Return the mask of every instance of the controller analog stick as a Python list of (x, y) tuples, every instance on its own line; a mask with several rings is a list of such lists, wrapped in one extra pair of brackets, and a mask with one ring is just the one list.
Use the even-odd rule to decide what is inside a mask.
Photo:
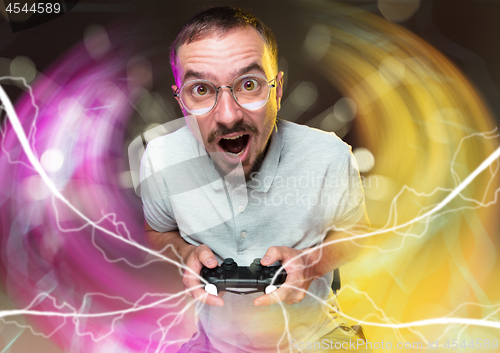
[(261, 259), (260, 258), (255, 258), (250, 266), (250, 269), (254, 271), (259, 271), (264, 267), (260, 262)]
[(229, 270), (237, 267), (237, 265), (235, 261), (231, 258), (227, 258), (225, 259), (224, 260), (222, 266), (224, 269)]

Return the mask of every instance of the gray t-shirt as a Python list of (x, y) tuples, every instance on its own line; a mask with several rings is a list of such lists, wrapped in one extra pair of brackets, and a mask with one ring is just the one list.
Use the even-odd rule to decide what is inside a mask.
[[(213, 167), (212, 160), (187, 127), (182, 128), (175, 132), (155, 139), (149, 143), (141, 165), (141, 193), (146, 221), (154, 229), (160, 232), (178, 230), (185, 241), (193, 245), (207, 244), (220, 261), (231, 256), (240, 265), (248, 266), (255, 258), (262, 257), (270, 246), (285, 246), (303, 250), (320, 244), (329, 230), (348, 228), (358, 222), (364, 213), (364, 197), (358, 171), (350, 147), (334, 134), (278, 119), (277, 130), (272, 133), (270, 145), (260, 171), (246, 183), (236, 176), (221, 177)], [(252, 302), (260, 293), (242, 296), (226, 293), (223, 298), (226, 304), (222, 307), (199, 305), (198, 312), (201, 324), (215, 347), (224, 352), (266, 351), (275, 352), (277, 343), (286, 351), (289, 340), (308, 341), (326, 334), (339, 325), (341, 319), (329, 312), (326, 302), (331, 304), (333, 300), (330, 288), (332, 272), (311, 283), (306, 298), (296, 305), (276, 304), (266, 307), (255, 307)], [(285, 312), (288, 317), (290, 337), (285, 336)]]

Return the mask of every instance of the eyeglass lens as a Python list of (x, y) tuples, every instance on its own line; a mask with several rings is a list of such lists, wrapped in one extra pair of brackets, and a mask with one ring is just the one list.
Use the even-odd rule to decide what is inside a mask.
[[(256, 75), (246, 75), (234, 80), (232, 87), (232, 93), (237, 103), (244, 108), (248, 110), (255, 110), (260, 108), (266, 104), (269, 98), (270, 88), (268, 81), (264, 77)], [(202, 80), (197, 80), (189, 82), (182, 86), (179, 95), (183, 105), (191, 113), (197, 115), (206, 114), (215, 106), (217, 98), (217, 88), (210, 81)]]

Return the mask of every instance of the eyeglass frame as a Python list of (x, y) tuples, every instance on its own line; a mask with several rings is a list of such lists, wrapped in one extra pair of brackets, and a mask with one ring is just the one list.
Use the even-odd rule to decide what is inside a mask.
[[(194, 115), (205, 115), (211, 112), (216, 106), (218, 102), (219, 90), (222, 88), (229, 88), (232, 96), (236, 103), (245, 110), (252, 111), (259, 109), (263, 107), (268, 103), (270, 96), (271, 92), (271, 88), (276, 88), (276, 80), (277, 76), (269, 81), (266, 77), (256, 74), (245, 74), (234, 79), (231, 86), (222, 86), (216, 87), (216, 85), (209, 80), (201, 79), (192, 80), (185, 83), (174, 91), (174, 97), (178, 98), (181, 104), (185, 110)], [(183, 87), (190, 83), (201, 81), (210, 83), (214, 87), (216, 91), (215, 101), (213, 105), (210, 110), (205, 113), (201, 114), (194, 114), (184, 105), (183, 101), (180, 97), (180, 92)], [(269, 89), (268, 95), (265, 103), (261, 106), (257, 108), (253, 109), (249, 109), (242, 106), (238, 101), (235, 95), (233, 90), (235, 82), (246, 77), (251, 77), (256, 76), (260, 77), (264, 79), (268, 85)], [(275, 81), (274, 84), (270, 82)]]

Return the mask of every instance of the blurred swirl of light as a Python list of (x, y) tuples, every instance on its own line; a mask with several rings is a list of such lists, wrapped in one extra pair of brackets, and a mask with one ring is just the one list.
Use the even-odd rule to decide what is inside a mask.
[(36, 70), (35, 65), (32, 60), (27, 57), (23, 56), (18, 56), (11, 61), (10, 68), (10, 72), (12, 76), (24, 77), (27, 83), (32, 82), (36, 75)]
[[(306, 45), (311, 61), (346, 98), (321, 126), (329, 127), (350, 124), (360, 146), (370, 151), (375, 162), (372, 169), (362, 175), (367, 191), (367, 211), (373, 228), (382, 229), (409, 221), (436, 205), (499, 145), (492, 117), (472, 85), (442, 54), (418, 37), (380, 17), (346, 6), (324, 2), (304, 2), (304, 23), (310, 20), (315, 29), (309, 32)], [(92, 221), (131, 240), (143, 243), (141, 202), (131, 188), (125, 145), (128, 125), (134, 106), (158, 120), (157, 108), (150, 112), (155, 95), (146, 91), (152, 80), (147, 63), (130, 51), (131, 37), (120, 31), (115, 36), (100, 27), (90, 27), (83, 41), (34, 82), (33, 91), (39, 114), (27, 92), (15, 106), (33, 150), (62, 194)], [(1, 171), (0, 204), (3, 277), (6, 291), (14, 307), (48, 311), (93, 313), (119, 310), (153, 302), (182, 290), (177, 270), (157, 263), (143, 266), (149, 259), (144, 253), (107, 235), (88, 224), (48, 193), (36, 172), (30, 165), (10, 125), (6, 123), (2, 128)], [(454, 314), (460, 317), (484, 317), (491, 314), (487, 305), (499, 303), (496, 265), (498, 204), (481, 207), (495, 200), (498, 183), (496, 163), (472, 182), (439, 216), (404, 229), (373, 237), (356, 261), (341, 268), (343, 283), (365, 292), (373, 301), (374, 305), (363, 296), (344, 291), (340, 295), (344, 311), (354, 318), (378, 321), (384, 315), (401, 322), (448, 315), (465, 302), (473, 302), (484, 306), (463, 308)], [(173, 314), (185, 308), (186, 303), (182, 297), (138, 312), (97, 318), (21, 317), (5, 319), (23, 325), (33, 324), (36, 332), (51, 336), (68, 352), (127, 352), (172, 351), (178, 340), (190, 337)], [(376, 328), (365, 325), (370, 341), (409, 339), (414, 337), (410, 332)], [(317, 91), (313, 83), (304, 83), (301, 87), (307, 95), (296, 103), (299, 109), (316, 102)], [(428, 340), (443, 334), (446, 327), (429, 326), (418, 329)], [(462, 333), (463, 337), (491, 338), (491, 330), (471, 328)], [(450, 328), (447, 334), (457, 338), (459, 328)], [(411, 187), (400, 195), (394, 199), (403, 186)]]
[[(355, 102), (356, 114), (351, 130), (359, 145), (369, 149), (376, 161), (369, 173), (362, 173), (367, 196), (367, 210), (373, 229), (388, 229), (411, 220), (429, 210), (443, 199), (498, 147), (499, 141), (493, 118), (476, 90), (458, 69), (440, 52), (412, 33), (373, 14), (344, 5), (330, 6), (324, 3), (308, 3), (309, 12), (323, 14), (309, 20), (322, 31), (318, 39), (308, 38), (309, 43), (324, 42), (324, 33), (331, 33), (329, 48), (320, 47), (321, 61), (317, 64), (318, 55), (310, 52), (311, 60), (341, 93)], [(384, 314), (395, 322), (406, 322), (449, 315), (464, 317), (499, 319), (491, 305), (500, 303), (500, 294), (492, 283), (497, 283), (500, 275), (496, 254), (499, 248), (497, 190), (499, 186), (498, 159), (436, 216), (408, 227), (372, 237), (358, 259), (341, 269), (344, 283), (366, 292), (373, 301), (347, 290), (339, 296), (344, 310), (353, 317), (381, 322)], [(494, 329), (435, 326), (421, 327), (417, 331), (424, 336), (415, 336), (411, 332), (370, 327), (365, 325), (370, 341), (388, 341), (435, 339), (440, 335), (469, 340), (473, 338), (491, 339), (499, 336)]]
[[(144, 81), (129, 79), (130, 61), (135, 43), (121, 31), (113, 36), (100, 27), (92, 27), (86, 35), (85, 41), (74, 48), (32, 85), (33, 101), (29, 90), (14, 106), (35, 154), (39, 157), (42, 166), (64, 197), (87, 217), (100, 226), (143, 245), (143, 222), (141, 202), (125, 180), (130, 178), (125, 140), (132, 128), (129, 124), (138, 90), (144, 89)], [(6, 290), (14, 307), (50, 312), (71, 313), (99, 313), (123, 310), (165, 299), (183, 289), (179, 281), (171, 282), (170, 278), (179, 271), (156, 262), (145, 266), (149, 260), (144, 252), (110, 237), (84, 221), (64, 204), (54, 197), (27, 159), (10, 124), (6, 122), (2, 128), (0, 168), (4, 171), (0, 191), (3, 275)], [(20, 316), (6, 318), (5, 322), (13, 322), (24, 327), (33, 327), (34, 332), (51, 337), (68, 352), (132, 352), (154, 350), (161, 344), (167, 346), (160, 329), (169, 325), (175, 316), (161, 318), (173, 311), (167, 308), (184, 308), (186, 299), (182, 296), (141, 311), (90, 318), (73, 318)], [(176, 339), (183, 329), (175, 326), (168, 334)]]

